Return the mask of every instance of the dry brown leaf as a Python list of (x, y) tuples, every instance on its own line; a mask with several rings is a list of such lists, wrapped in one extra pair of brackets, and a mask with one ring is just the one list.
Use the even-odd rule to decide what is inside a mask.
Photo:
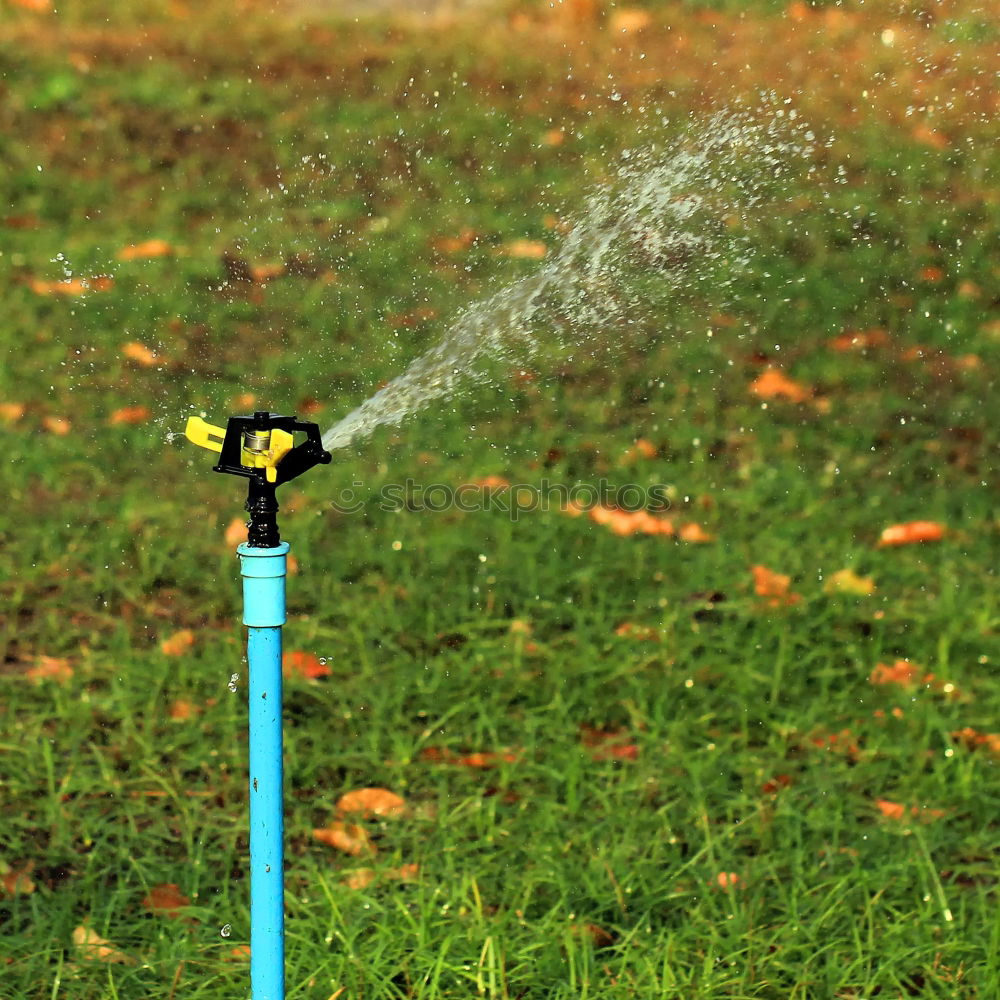
[(73, 675), (73, 670), (69, 660), (65, 658), (42, 655), (36, 658), (35, 665), (24, 672), (27, 678), (34, 680), (52, 679), (61, 683), (70, 680)]
[(139, 342), (131, 341), (122, 345), (121, 350), (122, 355), (143, 367), (151, 367), (157, 363), (157, 356), (154, 351)]
[(642, 459), (649, 459), (654, 458), (657, 454), (657, 449), (653, 443), (644, 438), (638, 438), (631, 447), (624, 452), (621, 460), (623, 464), (633, 464)]
[(873, 594), (877, 588), (872, 577), (861, 577), (851, 569), (845, 568), (830, 575), (824, 583), (824, 592), (828, 594), (845, 594), (861, 596), (867, 596)]
[(615, 34), (641, 32), (652, 24), (652, 17), (649, 11), (637, 8), (619, 8), (611, 12), (608, 18), (608, 29)]
[(200, 714), (200, 708), (191, 702), (182, 699), (178, 699), (171, 703), (168, 712), (170, 718), (176, 721), (186, 721)]
[(926, 822), (941, 818), (944, 814), (944, 810), (913, 806), (908, 807), (903, 804), (884, 799), (878, 798), (875, 802), (877, 809), (884, 818), (895, 821), (903, 820), (909, 817), (916, 817)]
[(161, 652), (169, 656), (180, 656), (187, 652), (193, 645), (195, 641), (194, 633), (189, 629), (183, 629), (162, 640), (160, 644)]
[(116, 254), (119, 260), (126, 261), (164, 257), (175, 253), (172, 245), (161, 239), (152, 239), (141, 243), (124, 247)]
[(93, 292), (102, 292), (110, 290), (114, 285), (114, 280), (106, 276), (98, 276), (91, 278), (79, 278), (51, 281), (36, 279), (31, 280), (29, 287), (37, 294), (44, 296), (83, 296)]
[(148, 420), (151, 415), (151, 411), (148, 406), (140, 405), (134, 405), (117, 409), (109, 416), (109, 424), (113, 426), (123, 424), (134, 425), (142, 423)]
[(366, 853), (375, 853), (375, 846), (371, 841), (365, 828), (359, 824), (348, 824), (341, 821), (333, 821), (328, 827), (313, 829), (313, 837), (319, 842), (348, 854), (356, 856)]
[(807, 386), (790, 378), (778, 369), (770, 368), (761, 374), (750, 386), (750, 391), (760, 399), (784, 399), (794, 403), (802, 403), (811, 396), (812, 392)]
[(126, 955), (84, 924), (77, 927), (72, 933), (72, 939), (81, 960), (88, 961), (95, 961), (110, 964), (135, 964), (135, 960)]
[(474, 480), (469, 484), (483, 490), (505, 490), (510, 488), (510, 482), (504, 477), (499, 475), (491, 474)]
[(358, 890), (366, 888), (373, 883), (376, 879), (377, 874), (375, 870), (370, 868), (361, 868), (348, 873), (342, 881), (347, 888), (354, 890)]
[(842, 352), (854, 350), (862, 350), (889, 345), (889, 335), (884, 329), (874, 328), (866, 331), (848, 332), (835, 337), (828, 341), (828, 346), (835, 351)]
[(879, 541), (879, 547), (889, 547), (933, 541), (937, 541), (943, 538), (945, 534), (945, 526), (938, 522), (921, 520), (897, 524), (886, 528), (882, 531)]
[(616, 636), (622, 637), (638, 641), (660, 641), (661, 637), (659, 630), (653, 627), (641, 625), (632, 622), (626, 621), (617, 626), (614, 631)]
[(0, 895), (14, 896), (19, 895), (30, 895), (35, 891), (36, 885), (30, 877), (30, 873), (35, 865), (31, 862), (27, 862), (17, 869), (12, 868), (8, 863), (0, 859)]
[(246, 542), (248, 537), (247, 527), (247, 523), (245, 519), (240, 517), (234, 517), (226, 528), (224, 535), (224, 540), (228, 546), (235, 546)]
[(366, 815), (386, 817), (398, 817), (404, 815), (407, 810), (406, 802), (402, 797), (386, 789), (377, 787), (368, 787), (349, 792), (341, 796), (336, 805), (337, 811), (342, 814), (359, 813)]
[(682, 541), (690, 543), (707, 543), (714, 540), (714, 536), (704, 530), (700, 524), (693, 522), (688, 522), (680, 526), (677, 532), (678, 538)]
[(318, 657), (314, 654), (301, 651), (288, 651), (282, 655), (282, 671), (285, 676), (296, 676), (308, 679), (316, 679), (330, 675), (332, 671), (330, 667), (326, 665), (326, 659)]
[(769, 606), (774, 607), (795, 605), (801, 601), (801, 596), (790, 591), (791, 577), (771, 570), (762, 565), (756, 565), (751, 568), (754, 580), (754, 589), (757, 596), (765, 598)]
[(460, 758), (456, 761), (459, 765), (475, 769), (487, 769), (495, 767), (502, 763), (516, 763), (520, 755), (509, 751), (487, 751), (471, 753)]
[(520, 259), (532, 259), (536, 260), (544, 258), (547, 252), (547, 245), (541, 241), (526, 239), (514, 239), (503, 246), (503, 253), (508, 257)]
[(179, 919), (182, 915), (182, 910), (190, 904), (190, 900), (179, 891), (179, 887), (171, 882), (153, 887), (150, 892), (142, 901), (142, 905), (152, 913), (162, 915), (170, 919)]
[(736, 890), (734, 889), (745, 888), (745, 883), (741, 876), (734, 872), (730, 872), (722, 871), (717, 874), (712, 882), (713, 886), (717, 887), (725, 891)]
[(983, 748), (993, 754), (1000, 755), (1000, 733), (983, 733), (971, 727), (966, 727), (950, 734), (952, 739), (961, 744), (968, 750), (974, 750)]
[(72, 429), (72, 424), (68, 419), (54, 416), (46, 416), (42, 418), (42, 427), (49, 432), (58, 436), (65, 436), (69, 434)]

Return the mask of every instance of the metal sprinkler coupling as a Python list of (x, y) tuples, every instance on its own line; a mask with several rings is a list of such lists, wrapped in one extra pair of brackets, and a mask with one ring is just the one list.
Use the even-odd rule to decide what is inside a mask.
[[(250, 970), (252, 1000), (283, 1000), (285, 992), (284, 974), (282, 676), (282, 628), (286, 620), (285, 585), (288, 543), (281, 541), (277, 523), (276, 487), (301, 475), (317, 464), (329, 464), (332, 456), (323, 448), (318, 425), (260, 410), (251, 416), (230, 418), (224, 430), (196, 417), (189, 418), (185, 434), (191, 442), (221, 455), (213, 470), (248, 479), (248, 541), (238, 546), (243, 582), (243, 623), (249, 628), (247, 641), (249, 722)], [(307, 437), (296, 446), (293, 435), (303, 431)]]

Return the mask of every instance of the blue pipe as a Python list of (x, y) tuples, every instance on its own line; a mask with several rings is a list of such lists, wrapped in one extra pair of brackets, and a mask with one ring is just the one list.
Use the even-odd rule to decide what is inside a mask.
[(290, 546), (283, 542), (272, 548), (256, 548), (243, 543), (238, 547), (243, 581), (244, 608), (243, 621), (248, 628), (249, 708), (250, 862), (250, 971), (252, 1000), (284, 1000), (283, 816), (282, 801), (282, 627), (286, 620), (285, 597), (286, 556)]

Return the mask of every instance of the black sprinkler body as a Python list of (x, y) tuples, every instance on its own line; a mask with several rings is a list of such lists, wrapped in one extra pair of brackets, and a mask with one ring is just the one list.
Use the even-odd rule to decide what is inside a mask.
[[(266, 411), (257, 411), (251, 416), (231, 416), (224, 431), (207, 423), (197, 416), (189, 418), (186, 436), (195, 443), (220, 453), (214, 471), (248, 479), (248, 497), (245, 507), (250, 516), (248, 523), (248, 547), (271, 548), (279, 544), (277, 487), (296, 478), (316, 465), (330, 463), (333, 456), (323, 448), (319, 425)], [(304, 431), (306, 439), (295, 446), (293, 434)]]

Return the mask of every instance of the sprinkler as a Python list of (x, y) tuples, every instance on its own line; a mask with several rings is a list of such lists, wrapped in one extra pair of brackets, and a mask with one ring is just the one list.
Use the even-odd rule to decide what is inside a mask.
[[(284, 1000), (283, 818), (282, 797), (282, 627), (286, 621), (285, 604), (286, 557), (290, 545), (281, 541), (277, 521), (276, 487), (301, 475), (317, 464), (329, 464), (332, 456), (323, 448), (318, 425), (260, 410), (251, 416), (230, 416), (225, 430), (196, 417), (189, 418), (185, 434), (191, 442), (221, 455), (213, 470), (248, 479), (248, 541), (238, 546), (244, 597), (243, 622), (247, 627), (249, 725), (250, 971), (252, 1000)], [(307, 437), (295, 445), (295, 433), (304, 432)]]

